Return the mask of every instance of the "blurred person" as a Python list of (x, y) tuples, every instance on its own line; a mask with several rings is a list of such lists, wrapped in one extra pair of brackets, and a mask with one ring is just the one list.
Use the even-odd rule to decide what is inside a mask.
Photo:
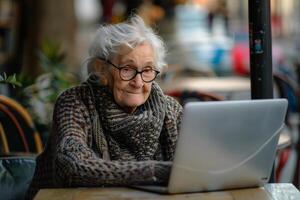
[(221, 17), (223, 21), (226, 34), (228, 35), (229, 33), (229, 13), (226, 0), (211, 0), (209, 1), (208, 2), (208, 14), (207, 18), (208, 28), (210, 32), (213, 32), (213, 28), (214, 22), (217, 17)]
[(131, 13), (136, 13), (137, 9), (143, 4), (144, 0), (134, 0), (136, 1), (129, 0), (125, 0), (126, 8), (126, 10), (125, 17), (129, 17), (133, 14)]
[(36, 170), (26, 198), (31, 199), (42, 188), (113, 186), (121, 186), (151, 184), (167, 184), (182, 116), (182, 107), (176, 100), (164, 94), (159, 86), (154, 80), (165, 65), (165, 46), (162, 40), (155, 34), (151, 28), (147, 27), (139, 16), (134, 15), (126, 22), (113, 25), (106, 25), (99, 28), (89, 51), (89, 57), (85, 63), (90, 72), (89, 78), (81, 85), (67, 90), (61, 94), (56, 103), (53, 115), (53, 123), (52, 132), (47, 145), (43, 153), (37, 157)]
[(113, 12), (113, 8), (116, 1), (117, 0), (103, 0), (99, 1), (101, 2), (103, 13), (102, 17), (102, 21), (106, 23), (110, 23), (112, 22)]
[(160, 20), (165, 16), (165, 12), (163, 8), (155, 2), (152, 0), (141, 0), (133, 1), (127, 0), (126, 3), (127, 7), (126, 16), (130, 16), (133, 13), (138, 14), (144, 21), (147, 25), (152, 25), (159, 21)]

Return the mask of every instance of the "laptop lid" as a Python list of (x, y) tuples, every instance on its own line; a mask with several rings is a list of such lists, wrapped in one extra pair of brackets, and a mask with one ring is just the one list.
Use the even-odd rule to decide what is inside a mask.
[(168, 193), (177, 193), (207, 191), (219, 190), (260, 186), (268, 182), (274, 161), (280, 131), (283, 126), (288, 103), (286, 99), (269, 99), (267, 100), (253, 100), (231, 101), (205, 102), (193, 102), (185, 104), (183, 119), (179, 138), (177, 144), (173, 165), (169, 181), (168, 188)]

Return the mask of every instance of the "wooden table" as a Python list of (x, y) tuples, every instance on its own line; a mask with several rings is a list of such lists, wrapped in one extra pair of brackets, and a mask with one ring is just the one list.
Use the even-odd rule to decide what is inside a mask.
[(195, 91), (210, 92), (219, 95), (223, 96), (226, 100), (243, 99), (251, 99), (250, 90), (250, 79), (241, 77), (179, 77), (174, 79), (162, 82), (159, 82), (159, 84), (165, 93), (176, 91), (182, 91), (186, 90), (191, 91)]
[(291, 184), (269, 184), (262, 188), (258, 188), (235, 190), (222, 191), (218, 192), (198, 193), (183, 194), (171, 195), (161, 195), (157, 194), (133, 189), (129, 188), (83, 188), (61, 189), (44, 189), (38, 192), (38, 193), (34, 200), (187, 200), (254, 200), (296, 200), (300, 199), (300, 194), (298, 190)]
[(178, 78), (164, 82), (163, 82), (159, 85), (162, 87), (163, 91), (167, 92), (177, 90), (193, 90), (197, 91), (218, 92), (232, 92), (249, 91), (250, 93), (250, 80), (249, 78), (237, 77), (185, 77), (181, 78)]

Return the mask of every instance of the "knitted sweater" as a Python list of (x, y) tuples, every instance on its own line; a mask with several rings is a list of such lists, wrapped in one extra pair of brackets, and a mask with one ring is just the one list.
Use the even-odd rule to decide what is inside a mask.
[[(100, 128), (112, 142), (109, 142), (109, 153), (114, 156), (109, 160), (103, 159), (101, 152), (95, 148), (95, 139), (93, 135), (92, 117), (97, 110), (101, 118), (103, 114), (99, 110), (95, 104), (99, 104), (101, 97), (100, 87), (93, 85), (92, 89), (95, 96), (95, 100), (90, 88), (84, 84), (67, 90), (61, 94), (56, 103), (53, 115), (53, 125), (52, 132), (44, 151), (37, 159), (37, 164), (33, 180), (27, 194), (27, 199), (31, 199), (37, 192), (40, 188), (63, 187), (115, 186), (121, 185), (142, 184), (155, 184), (166, 182), (166, 174), (169, 169), (164, 169), (165, 163), (161, 161), (172, 161), (173, 157), (181, 120), (182, 116), (182, 108), (178, 102), (172, 98), (163, 94), (157, 84), (153, 83), (160, 91), (163, 99), (164, 109), (164, 114), (158, 137), (148, 136), (144, 136), (145, 142), (150, 139), (154, 144), (148, 145), (146, 149), (141, 152), (137, 156), (130, 150), (131, 146), (127, 147), (128, 143), (114, 137), (123, 137), (120, 134), (113, 137), (103, 128), (103, 124), (100, 124)], [(144, 142), (138, 137), (133, 137), (131, 142), (137, 145)], [(150, 157), (148, 152), (153, 152)], [(139, 112), (144, 112), (142, 108)]]

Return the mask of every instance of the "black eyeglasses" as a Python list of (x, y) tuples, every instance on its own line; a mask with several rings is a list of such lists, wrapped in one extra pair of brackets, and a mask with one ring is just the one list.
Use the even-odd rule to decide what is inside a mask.
[(129, 81), (135, 78), (137, 74), (141, 74), (141, 77), (144, 82), (148, 83), (153, 81), (157, 76), (160, 72), (158, 70), (154, 70), (154, 69), (150, 67), (146, 68), (141, 71), (138, 71), (137, 69), (130, 67), (126, 66), (122, 67), (118, 67), (110, 61), (99, 57), (100, 60), (104, 61), (119, 70), (119, 74), (120, 78), (124, 81)]

